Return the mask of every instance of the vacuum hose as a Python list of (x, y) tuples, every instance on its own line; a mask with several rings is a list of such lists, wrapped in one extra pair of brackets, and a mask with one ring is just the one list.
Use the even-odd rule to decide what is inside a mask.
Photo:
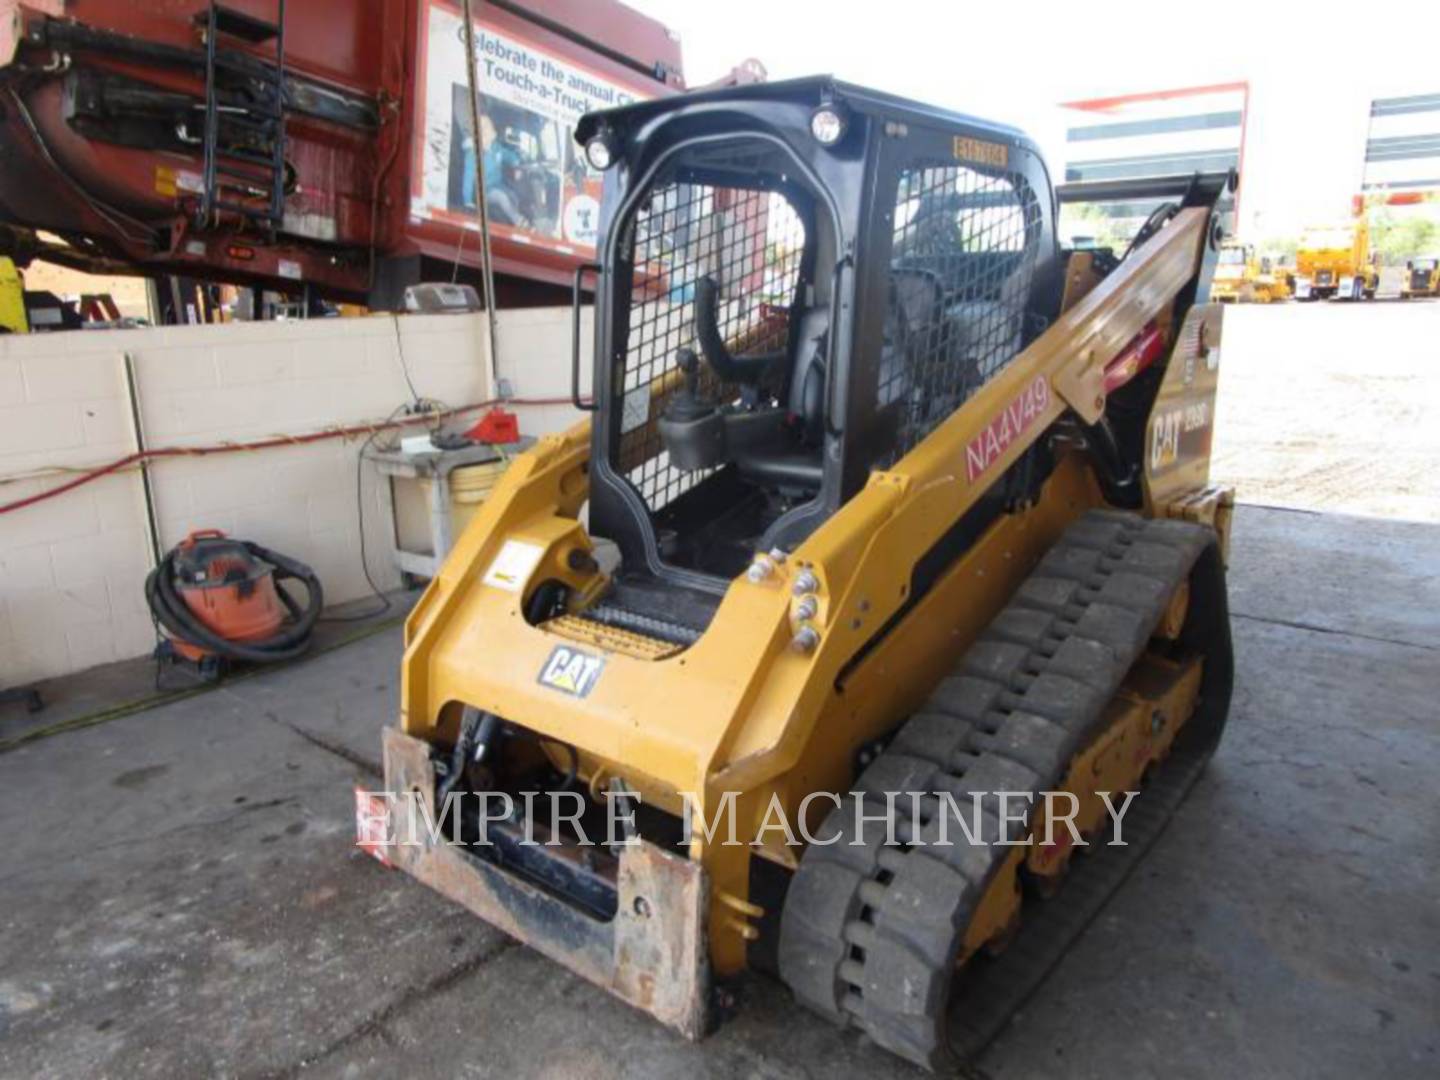
[[(243, 549), (252, 558), (270, 566), (276, 594), (289, 613), (289, 620), (268, 636), (241, 642), (224, 637), (198, 619), (177, 588), (176, 561), (180, 548), (172, 549), (148, 575), (145, 584), (146, 601), (156, 620), (172, 637), (228, 659), (258, 663), (282, 661), (299, 656), (308, 648), (310, 637), (323, 607), (323, 592), (319, 578), (307, 565), (248, 541), (226, 540), (227, 544)], [(303, 610), (282, 584), (285, 579), (300, 580), (307, 590), (308, 601)]]

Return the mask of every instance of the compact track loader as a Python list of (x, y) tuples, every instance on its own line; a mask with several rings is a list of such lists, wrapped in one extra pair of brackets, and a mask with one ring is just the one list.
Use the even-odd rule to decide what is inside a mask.
[[(401, 717), (384, 738), (386, 793), (361, 794), (362, 844), (532, 947), (695, 1039), (733, 999), (726, 981), (750, 965), (776, 973), (804, 1005), (931, 1069), (981, 1047), (1091, 917), (1177, 804), (1221, 736), (1232, 673), (1223, 555), (1232, 498), (1207, 484), (1222, 315), (1207, 297), (1231, 175), (1054, 189), (1038, 151), (1020, 132), (821, 77), (644, 101), (583, 118), (576, 139), (605, 178), (595, 296), (593, 397), (582, 394), (578, 277), (574, 399), (590, 418), (517, 458), (406, 622)], [(1056, 239), (1059, 200), (1162, 200), (1127, 252), (1065, 251)], [(1106, 846), (1114, 807), (1145, 785), (1122, 819), (1125, 846)]]

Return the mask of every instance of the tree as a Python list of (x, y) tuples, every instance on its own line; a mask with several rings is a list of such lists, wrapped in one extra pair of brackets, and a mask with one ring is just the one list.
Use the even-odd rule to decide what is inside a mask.
[(1262, 256), (1270, 258), (1278, 264), (1293, 266), (1298, 248), (1298, 236), (1274, 236), (1266, 238), (1257, 244), (1257, 249)]
[(1077, 239), (1084, 237), (1098, 247), (1107, 247), (1119, 254), (1125, 251), (1132, 237), (1143, 222), (1143, 217), (1135, 218), (1118, 217), (1107, 213), (1103, 205), (1092, 203), (1068, 203), (1061, 206), (1060, 231), (1062, 235)]
[(1389, 265), (1398, 265), (1416, 257), (1433, 254), (1440, 249), (1440, 226), (1432, 217), (1413, 213), (1398, 217), (1388, 209), (1383, 209), (1374, 214), (1371, 225), (1371, 249), (1381, 256), (1383, 262)]

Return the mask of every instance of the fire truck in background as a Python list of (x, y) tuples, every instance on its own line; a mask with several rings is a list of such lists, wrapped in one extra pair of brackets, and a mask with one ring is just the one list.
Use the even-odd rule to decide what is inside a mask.
[[(394, 309), (409, 284), (435, 278), (481, 284), (475, 177), (483, 172), (498, 305), (552, 303), (567, 297), (576, 266), (593, 260), (601, 180), (574, 145), (573, 123), (590, 110), (678, 92), (685, 88), (678, 35), (614, 0), (473, 0), (473, 34), (481, 109), (478, 133), (471, 118), (462, 4), (457, 0), (229, 0), (224, 6), (209, 0), (0, 0), (0, 254), (23, 266), (36, 257), (89, 272), (181, 275)], [(736, 82), (764, 77), (755, 64), (735, 69)]]

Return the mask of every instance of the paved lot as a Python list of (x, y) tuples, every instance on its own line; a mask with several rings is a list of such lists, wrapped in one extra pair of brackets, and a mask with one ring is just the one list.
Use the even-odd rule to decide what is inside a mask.
[(1237, 486), (1243, 499), (1256, 503), (1440, 523), (1440, 469), (1436, 468), (1440, 439), (1440, 301), (1390, 301), (1361, 304), (1329, 303), (1236, 306), (1226, 311), (1217, 440), (1214, 459), (1215, 475)]
[[(988, 1076), (1440, 1076), (1440, 805), (1433, 780), (1440, 763), (1440, 498), (1417, 459), (1437, 460), (1435, 347), (1440, 305), (1239, 309), (1226, 335), (1219, 475), (1264, 503), (1343, 510), (1324, 514), (1246, 506), (1237, 515), (1232, 575), (1239, 680), (1229, 733), (1210, 768), (1150, 857), (979, 1064)], [(378, 756), (378, 729), (395, 711), (398, 631), (390, 630), (284, 671), (233, 683), (210, 694), (32, 743), (0, 756), (0, 819), (9, 824), (0, 885), (0, 1076), (548, 1077), (919, 1076), (856, 1038), (792, 1009), (784, 990), (758, 977), (743, 985), (739, 1016), (703, 1045), (688, 1045), (418, 886), (352, 850), (350, 787)], [(1389, 333), (1391, 313), (1409, 337), (1390, 348), (1413, 365), (1383, 369), (1405, 392), (1383, 393), (1346, 375), (1353, 361), (1334, 344)], [(1331, 472), (1364, 479), (1314, 486)], [(22, 721), (0, 713), (0, 739)], [(1305, 443), (1295, 431), (1326, 432), (1333, 436)]]

